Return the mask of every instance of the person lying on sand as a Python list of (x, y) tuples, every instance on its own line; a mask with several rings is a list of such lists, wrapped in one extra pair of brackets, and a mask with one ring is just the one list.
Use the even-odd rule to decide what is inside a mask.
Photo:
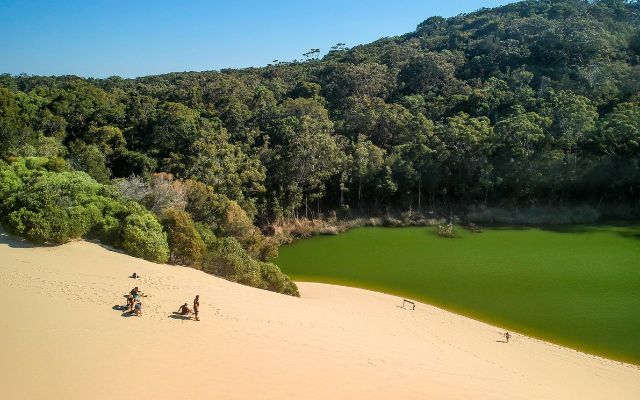
[(193, 303), (193, 311), (195, 315), (195, 320), (198, 321), (199, 321), (198, 313), (199, 305), (199, 295), (196, 295), (196, 296)]
[(191, 313), (191, 311), (188, 307), (188, 303), (185, 303), (179, 308), (178, 313), (181, 315), (187, 315)]

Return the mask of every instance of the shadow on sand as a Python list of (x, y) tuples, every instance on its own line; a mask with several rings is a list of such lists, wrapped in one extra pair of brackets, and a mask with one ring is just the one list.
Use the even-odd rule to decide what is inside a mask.
[(12, 248), (32, 248), (36, 246), (26, 241), (14, 236), (7, 233), (5, 229), (0, 225), (0, 245), (6, 245)]
[(136, 316), (135, 312), (134, 311), (130, 311), (126, 305), (115, 305), (111, 308), (114, 310), (118, 311), (122, 311), (121, 317), (131, 317)]
[(181, 320), (191, 320), (191, 316), (187, 315), (183, 315), (177, 312), (173, 312), (169, 317), (174, 319)]

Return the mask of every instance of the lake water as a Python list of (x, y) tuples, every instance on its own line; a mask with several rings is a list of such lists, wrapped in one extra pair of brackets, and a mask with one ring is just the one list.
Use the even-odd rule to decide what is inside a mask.
[(418, 300), (478, 319), (550, 341), (611, 358), (640, 364), (640, 225), (622, 226), (578, 226), (540, 229), (514, 227), (484, 228), (482, 233), (473, 233), (457, 227), (458, 239), (440, 238), (432, 227), (392, 228), (359, 228), (337, 236), (314, 237), (283, 246), (275, 263), (295, 280), (331, 283), (371, 289)]

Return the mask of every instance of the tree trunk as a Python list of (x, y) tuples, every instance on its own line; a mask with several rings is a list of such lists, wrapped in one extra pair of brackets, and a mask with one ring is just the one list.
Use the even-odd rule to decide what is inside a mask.
[(419, 180), (418, 197), (418, 212), (421, 212), (421, 177)]
[(359, 177), (358, 190), (358, 208), (361, 209), (362, 209), (361, 196), (362, 178), (360, 177)]

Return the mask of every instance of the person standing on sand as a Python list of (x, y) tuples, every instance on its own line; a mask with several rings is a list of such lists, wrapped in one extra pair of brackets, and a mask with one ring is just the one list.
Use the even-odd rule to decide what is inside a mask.
[(504, 335), (506, 342), (507, 343), (508, 343), (511, 336), (509, 333), (510, 332), (505, 332)]
[(133, 296), (130, 294), (126, 296), (127, 300), (127, 307), (129, 311), (133, 311), (135, 305), (135, 301)]
[(130, 296), (131, 294), (135, 300), (136, 299), (142, 296), (142, 294), (139, 289), (138, 287), (134, 287), (130, 292)]
[(199, 311), (199, 295), (196, 295), (196, 296), (193, 303), (193, 309), (195, 316), (195, 321), (199, 321), (198, 313)]

